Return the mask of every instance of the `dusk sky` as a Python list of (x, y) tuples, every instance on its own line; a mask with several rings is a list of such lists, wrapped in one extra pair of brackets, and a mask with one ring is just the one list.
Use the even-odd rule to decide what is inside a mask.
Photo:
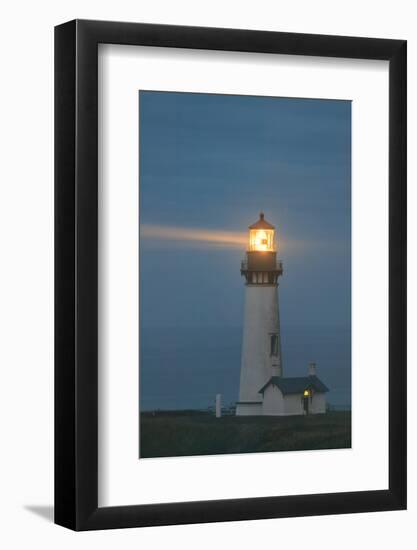
[(319, 375), (330, 388), (329, 402), (350, 405), (351, 201), (351, 102), (344, 101), (274, 98), (141, 91), (140, 96), (140, 224), (141, 408), (179, 408), (208, 406), (216, 393), (222, 393), (229, 402), (237, 399), (240, 368), (240, 353), (244, 298), (244, 281), (240, 274), (240, 262), (244, 255), (248, 225), (256, 221), (261, 210), (276, 229), (279, 258), (284, 262), (284, 273), (280, 281), (279, 292), (284, 372), (286, 376), (304, 375), (310, 360), (316, 360)]

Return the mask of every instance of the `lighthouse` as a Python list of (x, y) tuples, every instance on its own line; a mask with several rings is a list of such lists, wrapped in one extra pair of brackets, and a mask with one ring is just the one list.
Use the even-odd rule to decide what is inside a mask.
[(259, 391), (271, 377), (281, 377), (283, 373), (278, 296), (278, 280), (283, 272), (282, 262), (277, 259), (277, 252), (275, 238), (275, 227), (267, 221), (262, 211), (257, 222), (249, 226), (249, 236), (246, 256), (241, 265), (241, 274), (245, 280), (245, 304), (239, 399), (236, 410), (236, 415), (253, 415), (262, 414), (262, 400)]
[(298, 377), (284, 377), (283, 372), (278, 294), (278, 281), (283, 272), (282, 262), (277, 257), (277, 248), (275, 236), (275, 227), (267, 221), (262, 211), (257, 222), (249, 226), (249, 235), (246, 256), (241, 265), (241, 273), (245, 281), (245, 303), (239, 396), (239, 400), (236, 404), (236, 415), (264, 415), (277, 416), (319, 414), (326, 412), (326, 394), (330, 389), (316, 376), (316, 363), (310, 362), (306, 376)]

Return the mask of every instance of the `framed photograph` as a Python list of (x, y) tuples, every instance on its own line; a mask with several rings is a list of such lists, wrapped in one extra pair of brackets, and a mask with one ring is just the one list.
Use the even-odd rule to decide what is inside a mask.
[(406, 509), (406, 41), (396, 40), (76, 20), (55, 28), (55, 523), (76, 530), (86, 530)]

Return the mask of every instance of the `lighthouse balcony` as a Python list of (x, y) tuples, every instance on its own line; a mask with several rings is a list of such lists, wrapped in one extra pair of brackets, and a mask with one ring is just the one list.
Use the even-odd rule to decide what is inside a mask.
[(241, 273), (242, 275), (246, 274), (250, 272), (256, 272), (273, 273), (278, 275), (282, 275), (283, 271), (283, 262), (280, 260), (275, 260), (274, 264), (269, 266), (256, 266), (251, 262), (247, 260), (242, 260), (241, 265)]

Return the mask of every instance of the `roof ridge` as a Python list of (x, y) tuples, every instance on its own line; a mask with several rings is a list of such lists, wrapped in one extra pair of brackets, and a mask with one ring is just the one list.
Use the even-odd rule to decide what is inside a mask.
[(258, 393), (263, 393), (266, 388), (271, 384), (275, 384), (280, 389), (283, 394), (301, 393), (311, 385), (318, 393), (324, 393), (330, 390), (316, 375), (308, 376), (292, 377), (287, 377), (271, 376), (267, 382), (261, 387)]

